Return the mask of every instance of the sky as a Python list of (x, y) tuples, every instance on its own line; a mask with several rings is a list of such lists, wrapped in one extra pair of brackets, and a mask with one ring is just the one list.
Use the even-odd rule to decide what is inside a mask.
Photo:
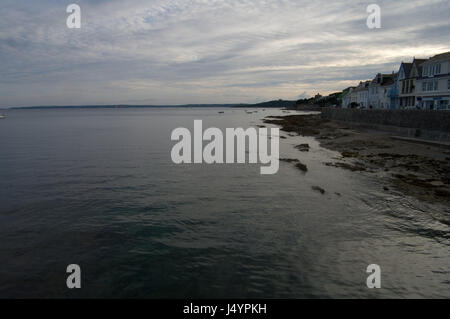
[[(324, 95), (355, 85), (361, 80), (372, 79), (378, 72), (389, 73), (398, 70), (401, 61), (409, 61), (414, 57), (426, 58), (450, 50), (450, 0), (386, 0), (381, 1), (283, 0), (95, 0), (0, 0), (0, 107), (66, 105), (145, 104), (149, 105), (232, 103), (251, 103), (277, 99), (293, 100), (314, 95), (319, 92)], [(81, 7), (81, 29), (69, 29), (66, 24), (67, 17), (66, 8), (73, 2)], [(366, 24), (368, 4), (377, 3), (381, 9), (381, 29), (369, 29)]]

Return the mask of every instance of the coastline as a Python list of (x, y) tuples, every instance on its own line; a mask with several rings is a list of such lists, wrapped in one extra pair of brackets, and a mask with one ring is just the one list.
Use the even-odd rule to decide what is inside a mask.
[[(341, 153), (342, 158), (323, 164), (360, 173), (374, 174), (379, 178), (386, 180), (391, 187), (407, 195), (415, 197), (421, 200), (433, 203), (440, 202), (444, 204), (450, 204), (450, 149), (441, 146), (416, 143), (392, 138), (392, 134), (388, 132), (323, 119), (319, 113), (310, 115), (293, 115), (270, 117), (264, 119), (265, 123), (281, 126), (281, 130), (289, 133), (316, 138), (322, 147)], [(384, 192), (390, 192), (389, 188), (385, 187)], [(450, 219), (445, 222), (450, 225)]]

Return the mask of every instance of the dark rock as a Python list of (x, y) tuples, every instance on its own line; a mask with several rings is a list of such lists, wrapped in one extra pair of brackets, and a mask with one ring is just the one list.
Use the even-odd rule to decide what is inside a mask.
[(305, 164), (298, 162), (296, 165), (297, 168), (304, 172), (307, 172), (308, 170), (307, 166)]
[(355, 158), (359, 156), (359, 152), (343, 151), (342, 154), (343, 157), (350, 158)]
[(435, 192), (435, 195), (439, 197), (446, 197), (446, 198), (450, 199), (450, 192), (446, 190), (441, 189), (437, 189)]
[(310, 148), (309, 144), (299, 144), (301, 145), (297, 145), (295, 148), (298, 150), (302, 152), (309, 152)]
[(297, 163), (300, 161), (297, 159), (287, 159), (284, 158), (280, 159), (280, 161), (290, 163)]
[(354, 165), (347, 163), (343, 163), (340, 162), (336, 163), (325, 163), (325, 165), (330, 166), (346, 169), (354, 172), (359, 171), (367, 171), (365, 170), (367, 169), (360, 164)]
[(319, 192), (323, 195), (324, 193), (325, 195), (325, 190), (322, 188), (318, 186), (312, 186), (312, 190)]
[(315, 136), (320, 134), (320, 129), (329, 121), (322, 119), (321, 115), (292, 115), (290, 116), (275, 116), (267, 118), (263, 121), (266, 123), (273, 124), (281, 126), (283, 131), (294, 133), (305, 136)]

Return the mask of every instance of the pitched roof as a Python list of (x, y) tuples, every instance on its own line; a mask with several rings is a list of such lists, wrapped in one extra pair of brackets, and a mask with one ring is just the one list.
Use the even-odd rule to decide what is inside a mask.
[(368, 88), (371, 81), (369, 80), (367, 81), (361, 81), (357, 87), (356, 87), (355, 91), (362, 91), (367, 89)]
[(421, 64), (427, 61), (427, 59), (418, 59), (414, 58), (413, 63), (414, 64), (420, 65)]
[[(370, 80), (371, 85), (376, 85), (378, 84), (383, 85), (387, 85), (386, 83), (392, 84), (396, 75), (396, 73), (382, 74), (380, 73), (376, 75), (376, 76), (371, 82)], [(377, 79), (381, 79), (380, 81)]]
[(432, 62), (445, 59), (450, 59), (450, 52), (446, 52), (446, 53), (439, 54), (432, 57), (428, 60), (426, 61)]
[(422, 64), (428, 60), (426, 59), (418, 59), (414, 58), (413, 62), (413, 66), (414, 64), (417, 70), (418, 76), (421, 77), (422, 75), (423, 68)]
[(382, 82), (381, 85), (384, 86), (388, 86), (393, 84), (394, 82), (394, 77), (392, 76), (390, 77), (384, 77)]
[(413, 63), (406, 63), (402, 62), (402, 65), (405, 73), (405, 77), (407, 78), (411, 75), (410, 74), (412, 67)]

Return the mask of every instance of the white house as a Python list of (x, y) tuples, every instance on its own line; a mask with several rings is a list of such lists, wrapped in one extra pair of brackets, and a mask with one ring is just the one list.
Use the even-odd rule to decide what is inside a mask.
[(355, 90), (356, 94), (356, 103), (362, 108), (368, 108), (368, 101), (369, 93), (368, 89), (370, 81), (364, 81), (366, 82), (361, 82)]
[(342, 98), (342, 108), (349, 108), (351, 103), (351, 94), (354, 89), (354, 87), (349, 87), (343, 91)]
[(396, 75), (393, 71), (391, 74), (384, 74), (378, 73), (376, 77), (370, 82), (369, 87), (369, 108), (386, 109), (391, 108), (391, 102), (390, 93), (395, 81), (394, 82)]
[(361, 87), (358, 91), (358, 97), (356, 103), (358, 103), (360, 107), (365, 108), (365, 109), (369, 107), (369, 85), (370, 81), (367, 81), (362, 83)]
[(417, 85), (416, 89), (417, 95), (417, 106), (424, 109), (437, 109), (450, 110), (450, 52), (441, 54), (437, 55), (431, 58), (422, 64), (422, 76), (417, 81)]
[(357, 104), (357, 96), (356, 87), (350, 87), (345, 90), (344, 89), (344, 93), (342, 97), (342, 108), (350, 108)]
[(357, 94), (356, 87), (351, 91), (350, 98), (350, 105), (357, 105)]
[(398, 77), (399, 107), (404, 109), (409, 108), (417, 108), (416, 101), (416, 81), (421, 77), (422, 71), (422, 64), (428, 60), (422, 59), (416, 59), (415, 57), (412, 63), (402, 63), (399, 70)]

